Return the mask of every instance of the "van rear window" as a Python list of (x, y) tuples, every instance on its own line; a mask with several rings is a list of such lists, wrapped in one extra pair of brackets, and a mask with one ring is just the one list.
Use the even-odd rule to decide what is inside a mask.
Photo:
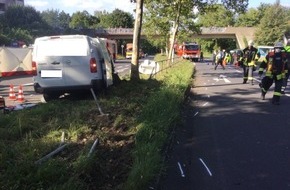
[(65, 39), (61, 38), (57, 38), (55, 39), (51, 39), (47, 40), (39, 41), (37, 46), (36, 48), (36, 52), (37, 56), (87, 56), (88, 52), (88, 45), (87, 40), (83, 39), (84, 38)]

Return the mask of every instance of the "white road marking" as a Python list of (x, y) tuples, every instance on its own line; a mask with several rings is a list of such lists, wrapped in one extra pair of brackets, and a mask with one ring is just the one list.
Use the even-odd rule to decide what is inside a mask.
[(178, 164), (181, 174), (182, 177), (186, 177), (185, 176), (181, 166), (179, 162), (178, 163)]
[(209, 103), (207, 102), (202, 105), (203, 107), (207, 105)]
[(200, 113), (198, 112), (197, 111), (194, 115), (194, 117)]
[(199, 159), (206, 169), (210, 176), (212, 176), (212, 174), (208, 167), (207, 166), (201, 158), (199, 158)]

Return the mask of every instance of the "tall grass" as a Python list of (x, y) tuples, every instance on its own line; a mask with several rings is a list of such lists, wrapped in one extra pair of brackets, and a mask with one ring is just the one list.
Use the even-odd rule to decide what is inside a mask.
[(133, 153), (134, 163), (124, 188), (125, 190), (137, 190), (148, 189), (148, 184), (162, 168), (162, 161), (163, 159), (162, 152), (165, 145), (169, 140), (171, 131), (175, 124), (180, 122), (180, 110), (185, 91), (191, 81), (191, 77), (193, 72), (193, 64), (188, 61), (183, 61), (175, 65), (165, 72), (158, 75), (157, 80), (160, 80), (161, 84), (160, 88), (155, 90), (150, 96), (144, 106), (141, 114), (138, 120), (138, 130), (136, 134), (136, 146)]

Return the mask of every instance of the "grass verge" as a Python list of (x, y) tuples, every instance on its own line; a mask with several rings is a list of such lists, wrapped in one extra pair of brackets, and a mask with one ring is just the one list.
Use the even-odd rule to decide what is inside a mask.
[[(165, 145), (168, 141), (170, 132), (176, 123), (180, 122), (180, 107), (183, 100), (185, 90), (190, 82), (193, 70), (193, 64), (188, 61), (181, 61), (168, 69), (158, 74), (152, 79), (136, 81), (123, 81), (97, 97), (105, 115), (100, 115), (93, 98), (75, 99), (63, 99), (40, 105), (34, 108), (20, 111), (16, 111), (6, 115), (0, 115), (0, 189), (72, 189), (124, 190), (147, 189), (148, 184), (162, 168), (163, 152)], [(49, 159), (39, 162), (42, 158), (64, 144), (66, 145), (63, 150)], [(97, 138), (99, 142), (94, 152), (88, 157), (91, 147)]]

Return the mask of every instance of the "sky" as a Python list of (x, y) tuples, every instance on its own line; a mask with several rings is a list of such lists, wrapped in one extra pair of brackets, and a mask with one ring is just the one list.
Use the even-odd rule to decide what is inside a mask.
[[(92, 15), (93, 15), (95, 10), (102, 11), (106, 10), (107, 12), (111, 13), (113, 10), (118, 9), (122, 10), (129, 13), (133, 14), (133, 10), (134, 10), (136, 5), (135, 4), (130, 2), (130, 0), (56, 0), (25, 0), (25, 5), (29, 5), (35, 8), (36, 10), (41, 12), (47, 10), (54, 10), (65, 11), (63, 12), (68, 13), (71, 15), (77, 11), (81, 11), (81, 12), (85, 10)], [(249, 0), (249, 8), (255, 8), (257, 7), (262, 3), (260, 2), (272, 4), (276, 1), (274, 0)], [(290, 7), (290, 1), (288, 0), (280, 0), (280, 4), (287, 7)]]

